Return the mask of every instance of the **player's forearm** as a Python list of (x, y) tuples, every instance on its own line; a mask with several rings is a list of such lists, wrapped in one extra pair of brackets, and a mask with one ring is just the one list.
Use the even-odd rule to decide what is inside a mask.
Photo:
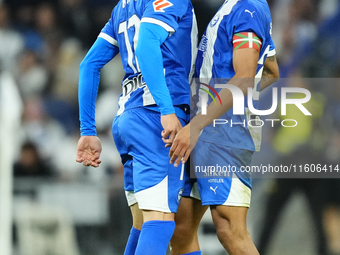
[[(232, 94), (230, 90), (225, 88), (220, 91), (219, 95), (222, 101), (222, 105), (216, 105), (211, 102), (207, 108), (207, 115), (198, 114), (191, 122), (191, 125), (197, 127), (201, 130), (207, 126), (213, 123), (214, 120), (219, 118), (227, 112), (233, 107), (233, 98)], [(264, 71), (261, 82), (261, 90), (269, 86), (278, 80), (279, 76), (279, 72), (276, 64), (276, 69), (275, 67), (271, 68), (264, 68)], [(234, 78), (229, 81), (229, 84), (239, 87), (242, 91), (244, 95), (246, 95), (249, 87), (253, 87), (254, 83), (254, 79), (246, 78), (242, 78), (236, 75)], [(269, 61), (276, 61), (276, 57), (275, 60), (269, 59)]]
[(80, 65), (78, 91), (79, 109), (80, 127), (80, 131), (82, 136), (92, 136), (97, 134), (96, 130), (95, 119), (95, 106), (98, 90), (100, 78), (100, 69), (107, 63), (116, 55), (119, 53), (119, 49), (101, 38), (98, 38)]
[(274, 55), (275, 56), (268, 57), (265, 63), (261, 80), (261, 84), (260, 91), (261, 91), (268, 87), (274, 83), (279, 79), (279, 71), (276, 60), (276, 56)]
[(262, 91), (273, 84), (274, 83), (279, 79), (277, 77), (276, 79), (273, 75), (273, 77), (262, 77), (261, 80), (260, 91)]
[(80, 132), (82, 136), (88, 136), (96, 135), (95, 114), (95, 101), (96, 101), (99, 84), (100, 70), (93, 67), (84, 59), (80, 66), (79, 79), (78, 94), (79, 108), (80, 128)]
[[(214, 120), (219, 118), (227, 112), (233, 107), (233, 96), (230, 90), (225, 88), (220, 91), (219, 95), (222, 101), (222, 105), (210, 103), (207, 108), (207, 114), (203, 115), (200, 113), (192, 119), (191, 124), (192, 127), (196, 127), (201, 130), (206, 127), (213, 123)], [(254, 79), (250, 78), (243, 78), (236, 76), (230, 80), (228, 84), (236, 86), (242, 91), (244, 95), (246, 95), (249, 87), (254, 87)]]
[(145, 81), (150, 91), (150, 92), (159, 108), (162, 115), (165, 115), (175, 113), (171, 97), (166, 82), (164, 72), (163, 60), (162, 53), (160, 47), (165, 40), (168, 36), (168, 32), (165, 31), (164, 28), (154, 24), (142, 23), (140, 29), (139, 38), (137, 48), (135, 52)]

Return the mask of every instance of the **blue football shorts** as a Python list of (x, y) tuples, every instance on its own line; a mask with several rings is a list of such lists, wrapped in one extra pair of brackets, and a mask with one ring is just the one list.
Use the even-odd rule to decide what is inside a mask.
[(252, 151), (207, 142), (199, 139), (194, 149), (191, 154), (190, 178), (189, 174), (185, 175), (185, 188), (184, 186), (183, 196), (195, 198), (201, 200), (202, 205), (221, 205), (232, 206), (249, 207), (251, 198), (251, 177), (250, 173), (246, 172), (246, 167), (251, 165)]
[[(140, 209), (151, 210), (172, 213), (177, 212), (178, 207), (184, 187), (184, 164), (176, 168), (170, 163), (169, 152), (170, 148), (166, 148), (161, 136), (163, 129), (160, 121), (161, 117), (161, 113), (144, 108), (135, 108), (126, 111), (122, 114), (114, 119), (112, 129), (113, 137), (117, 148), (121, 156), (122, 162), (124, 166), (124, 187), (129, 207), (137, 202)], [(186, 124), (184, 120), (180, 118), (179, 119), (183, 127)]]

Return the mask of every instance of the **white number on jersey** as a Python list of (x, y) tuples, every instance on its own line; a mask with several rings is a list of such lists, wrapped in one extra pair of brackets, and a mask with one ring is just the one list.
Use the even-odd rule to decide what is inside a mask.
[[(125, 21), (119, 24), (119, 27), (118, 34), (124, 33), (125, 43), (128, 54), (128, 63), (132, 70), (136, 73), (140, 72), (140, 70), (137, 58), (134, 53), (136, 49), (139, 35), (140, 24), (140, 20), (136, 14), (135, 14), (131, 17), (130, 17), (128, 21)], [(127, 30), (134, 26), (135, 28), (135, 33), (133, 39), (133, 50), (130, 43), (128, 31)], [(133, 61), (134, 58), (137, 66), (134, 66)]]

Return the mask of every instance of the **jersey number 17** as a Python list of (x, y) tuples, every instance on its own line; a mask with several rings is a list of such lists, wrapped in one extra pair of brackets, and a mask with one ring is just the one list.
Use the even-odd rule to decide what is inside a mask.
[[(136, 73), (140, 72), (140, 70), (137, 58), (134, 53), (136, 49), (139, 35), (140, 24), (141, 22), (139, 18), (135, 13), (134, 15), (130, 17), (128, 21), (125, 21), (119, 24), (119, 27), (118, 34), (120, 34), (124, 33), (124, 36), (126, 48), (128, 55), (128, 64), (132, 70)], [(133, 42), (133, 50), (131, 44), (129, 37), (129, 31), (132, 31), (131, 27), (134, 27), (134, 32), (132, 44)], [(134, 66), (133, 59), (135, 59), (135, 64)]]

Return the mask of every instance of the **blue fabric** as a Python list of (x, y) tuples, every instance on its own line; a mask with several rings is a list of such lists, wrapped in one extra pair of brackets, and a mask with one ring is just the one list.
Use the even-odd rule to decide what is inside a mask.
[(128, 240), (124, 254), (125, 255), (135, 255), (135, 252), (138, 242), (141, 231), (132, 227), (131, 232), (130, 230), (130, 235)]
[[(180, 195), (183, 188), (184, 182), (181, 178), (181, 168), (176, 168), (169, 161), (169, 152), (170, 148), (165, 147), (160, 135), (163, 129), (160, 120), (160, 112), (150, 110), (143, 108), (135, 108), (124, 112), (122, 115), (116, 117), (113, 123), (112, 132), (116, 147), (121, 156), (124, 167), (124, 187), (126, 191), (133, 191), (136, 193), (150, 188), (155, 186), (161, 182), (167, 177), (167, 187), (163, 187), (167, 190), (167, 195), (166, 200), (159, 205), (159, 201), (155, 197), (151, 195), (144, 200), (148, 201), (146, 206), (152, 206), (161, 210), (161, 206), (167, 205), (165, 209), (169, 210), (174, 213), (177, 212), (180, 200)], [(186, 125), (185, 121), (179, 117), (182, 126)], [(140, 139), (142, 133), (144, 138)]]
[[(175, 113), (177, 117), (182, 119), (189, 123), (190, 120), (190, 110), (189, 106), (185, 106), (184, 108), (181, 108), (177, 106), (175, 106), (174, 109), (175, 109)], [(160, 108), (156, 105), (152, 106), (147, 106), (144, 108), (148, 109), (152, 111), (160, 112), (159, 109)]]
[(186, 253), (188, 254), (182, 254), (185, 255), (201, 255), (201, 251), (194, 251), (196, 252)]
[[(204, 78), (199, 81), (206, 83), (215, 88), (218, 94), (222, 89), (216, 88), (216, 84), (226, 84), (235, 74), (233, 63), (233, 37), (236, 33), (245, 32), (252, 32), (262, 39), (262, 46), (259, 55), (259, 59), (256, 72), (256, 77), (261, 77), (267, 54), (275, 49), (271, 35), (271, 16), (268, 4), (265, 0), (248, 0), (246, 1), (225, 1), (223, 5), (209, 24), (203, 37), (200, 44), (195, 69), (195, 78)], [(213, 124), (206, 127), (200, 137), (204, 140), (226, 146), (235, 147), (252, 151), (259, 150), (257, 145), (260, 144), (259, 135), (252, 135), (248, 126), (248, 121), (252, 119), (251, 114), (238, 115), (234, 115), (231, 109), (219, 118), (229, 121), (224, 125), (216, 125), (214, 128)], [(252, 103), (255, 109), (258, 109), (258, 98), (253, 96)], [(206, 89), (208, 88), (200, 83), (197, 87), (197, 95), (199, 95), (201, 88)], [(253, 91), (254, 95), (260, 91), (260, 82)], [(248, 106), (248, 101), (246, 96), (243, 103), (246, 109)], [(209, 96), (208, 105), (214, 101)], [(252, 131), (259, 132), (260, 128), (256, 127)], [(200, 106), (202, 102), (198, 101), (196, 105)], [(201, 101), (201, 96), (196, 98)], [(250, 124), (254, 125), (254, 121)], [(230, 123), (234, 123), (233, 127)], [(210, 59), (213, 61), (206, 61)]]
[(105, 40), (101, 38), (97, 38), (95, 42), (80, 65), (78, 92), (79, 108), (80, 128), (81, 136), (87, 135), (89, 136), (93, 136), (97, 135), (95, 123), (95, 104), (97, 96), (99, 84), (100, 76), (100, 69), (107, 63), (116, 56), (119, 52), (118, 47), (114, 46)]
[[(102, 30), (100, 36), (119, 45), (121, 59), (125, 74), (122, 84), (123, 92), (119, 100), (119, 110), (117, 115), (121, 114), (125, 111), (133, 108), (149, 106), (155, 106), (156, 104), (152, 97), (147, 83), (141, 73), (140, 63), (141, 59), (136, 57), (135, 51), (141, 37), (145, 37), (144, 33), (140, 29), (144, 30), (143, 26), (146, 24), (154, 24), (157, 30), (161, 29), (155, 25), (156, 24), (172, 35), (166, 37), (164, 42), (159, 46), (161, 50), (163, 62), (163, 66), (162, 73), (165, 77), (166, 83), (174, 106), (183, 105), (190, 105), (190, 89), (189, 78), (192, 74), (194, 61), (196, 56), (197, 48), (197, 41), (198, 37), (196, 20), (190, 0), (171, 0), (172, 4), (162, 10), (157, 10), (154, 6), (155, 1), (145, 0), (139, 0), (137, 1), (119, 1), (113, 11), (110, 19)], [(146, 61), (153, 62), (154, 55), (148, 55)], [(142, 47), (140, 50), (145, 51)]]
[[(192, 167), (197, 178), (197, 183), (202, 205), (223, 205), (229, 197), (230, 193), (233, 188), (232, 184), (234, 177), (233, 172), (243, 184), (250, 189), (252, 188), (252, 184), (251, 173), (243, 172), (246, 166), (250, 166), (253, 152), (252, 151), (206, 142), (199, 138), (199, 139), (194, 149), (191, 154), (192, 162)], [(188, 189), (194, 182), (190, 182), (185, 184), (185, 190), (183, 194), (189, 194)], [(241, 193), (241, 188), (236, 192)], [(244, 201), (236, 201), (240, 203)], [(187, 183), (190, 180), (186, 179)]]
[(144, 223), (142, 229), (135, 255), (166, 255), (167, 248), (174, 231), (175, 227), (175, 221), (149, 221)]
[(163, 22), (169, 26), (169, 30), (177, 31), (180, 26), (180, 22), (179, 22), (184, 16), (188, 15), (188, 11), (192, 13), (192, 6), (189, 0), (171, 0), (172, 5), (162, 10), (165, 10), (163, 11), (159, 11), (155, 10), (154, 5), (155, 1), (145, 0), (147, 2), (145, 8), (143, 15), (143, 18), (150, 18), (158, 20)]
[(164, 73), (163, 59), (161, 49), (160, 47), (170, 34), (161, 26), (149, 23), (141, 23), (138, 42), (137, 47), (135, 53), (138, 59), (140, 68), (142, 72), (144, 79), (147, 84), (150, 91), (162, 115), (165, 115), (175, 113), (175, 112), (169, 90), (166, 84)]

